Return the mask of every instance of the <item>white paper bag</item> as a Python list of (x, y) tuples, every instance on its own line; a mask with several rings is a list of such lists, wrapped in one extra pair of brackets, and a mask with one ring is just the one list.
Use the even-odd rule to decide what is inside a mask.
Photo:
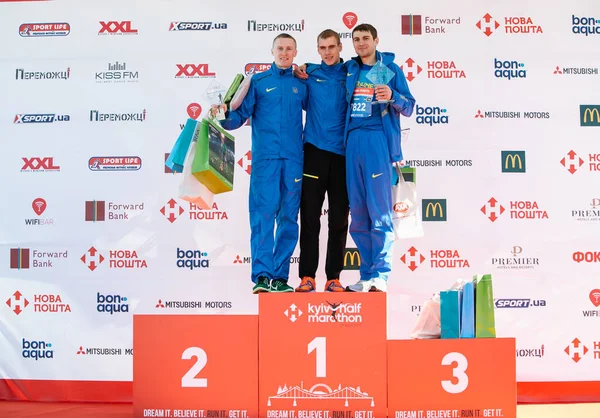
[(183, 179), (179, 187), (179, 197), (183, 200), (193, 203), (201, 209), (212, 209), (212, 206), (214, 195), (204, 184), (200, 183), (196, 177), (191, 174), (192, 165), (196, 151), (197, 142), (193, 141), (190, 146), (187, 153), (182, 173)]
[(416, 190), (416, 185), (412, 182), (406, 182), (403, 177), (400, 168), (398, 164), (393, 164), (398, 174), (398, 183), (392, 187), (392, 201), (393, 207), (392, 216), (395, 238), (396, 240), (403, 239), (415, 238), (424, 236), (424, 231), (422, 225)]

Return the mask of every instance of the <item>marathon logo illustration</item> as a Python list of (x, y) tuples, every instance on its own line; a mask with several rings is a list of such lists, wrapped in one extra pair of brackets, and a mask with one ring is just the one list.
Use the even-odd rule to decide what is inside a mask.
[[(467, 77), (465, 71), (460, 68), (454, 61), (426, 61), (426, 73), (428, 79), (462, 79)], [(412, 82), (424, 69), (413, 58), (409, 58), (400, 66), (408, 82)]]
[(111, 315), (118, 313), (129, 313), (129, 307), (130, 307), (127, 296), (113, 295), (107, 295), (97, 292), (96, 296), (97, 312), (102, 313), (107, 313)]
[(22, 341), (22, 357), (28, 359), (32, 359), (36, 361), (43, 359), (54, 359), (54, 351), (52, 345), (52, 343), (48, 342), (32, 340), (30, 341), (23, 338)]
[(417, 104), (416, 107), (416, 120), (418, 124), (423, 124), (431, 126), (436, 125), (449, 123), (449, 117), (448, 112), (446, 108), (434, 107), (423, 107)]
[(591, 17), (587, 17), (572, 15), (572, 30), (573, 34), (580, 35), (588, 36), (593, 35), (600, 35), (600, 18)]
[(220, 210), (216, 202), (213, 202), (211, 209), (205, 209), (201, 208), (193, 203), (189, 203), (189, 215), (191, 220), (197, 220), (202, 221), (206, 220), (210, 221), (217, 220), (229, 220), (228, 215), (226, 211)]
[(497, 269), (512, 270), (519, 270), (534, 269), (540, 266), (540, 260), (538, 257), (526, 256), (523, 255), (523, 248), (520, 246), (513, 246), (510, 250), (511, 257), (492, 257), (491, 261), (491, 265)]
[[(457, 249), (435, 249), (430, 251), (430, 258), (429, 262), (430, 268), (440, 269), (453, 268), (469, 268), (470, 266), (469, 260), (463, 257)], [(413, 246), (411, 246), (399, 259), (413, 272), (422, 264), (426, 261), (426, 257)]]
[(17, 289), (5, 303), (14, 313), (16, 315), (18, 315), (27, 309), (33, 309), (33, 313), (71, 313), (72, 311), (69, 303), (64, 302), (60, 294), (34, 294), (32, 299), (23, 294)]
[(67, 259), (68, 257), (68, 250), (60, 251), (41, 251), (37, 249), (21, 248), (10, 248), (10, 268), (20, 270), (24, 269), (47, 268), (53, 268), (57, 261)]
[(222, 22), (220, 23), (212, 22), (171, 22), (170, 26), (169, 31), (199, 31), (220, 30), (227, 29), (227, 23)]
[(519, 308), (542, 307), (546, 307), (547, 305), (546, 300), (538, 299), (533, 299), (527, 298), (525, 299), (495, 299), (494, 302), (496, 308)]
[(231, 301), (202, 301), (198, 300), (194, 301), (190, 300), (170, 300), (160, 298), (157, 302), (154, 309), (203, 309), (201, 308), (210, 309), (216, 309), (220, 310), (227, 309), (231, 309), (233, 305)]
[(248, 20), (247, 29), (249, 31), (265, 31), (274, 32), (272, 31), (281, 32), (300, 32), (304, 31), (305, 27), (305, 22), (303, 18), (299, 23), (266, 23), (258, 22), (255, 20)]
[(536, 119), (550, 119), (550, 112), (544, 111), (528, 111), (506, 110), (484, 110), (478, 109), (473, 117), (476, 119)]
[(95, 79), (96, 83), (134, 83), (139, 81), (139, 72), (127, 70), (127, 63), (120, 63), (117, 61), (114, 63), (107, 63), (107, 71), (95, 72)]
[(454, 18), (446, 17), (440, 18), (428, 16), (416, 15), (410, 14), (401, 16), (401, 31), (402, 35), (408, 35), (412, 36), (426, 34), (447, 34), (446, 30), (453, 26), (461, 24), (461, 18), (459, 17)]
[(111, 157), (106, 156), (102, 157), (91, 157), (88, 162), (88, 167), (90, 171), (139, 171), (142, 165), (142, 159), (138, 156), (119, 156)]
[(76, 352), (76, 355), (99, 356), (119, 356), (124, 355), (133, 356), (133, 348), (124, 348), (126, 349), (115, 347), (91, 347), (84, 348), (84, 346), (80, 345)]
[[(342, 17), (342, 21), (348, 30), (352, 30), (356, 25), (358, 22), (358, 16), (353, 12), (346, 12)], [(340, 39), (351, 39), (352, 37), (352, 32), (339, 32)]]
[[(509, 201), (509, 211), (510, 219), (522, 219), (531, 220), (548, 219), (549, 217), (547, 211), (541, 208), (537, 201), (520, 201)], [(505, 211), (505, 207), (493, 197), (488, 200), (485, 205), (480, 208), (481, 212), (492, 222), (495, 222)]]
[(555, 75), (599, 75), (599, 67), (562, 67), (557, 65), (552, 73)]
[(13, 122), (16, 124), (21, 124), (44, 123), (63, 122), (70, 121), (70, 116), (65, 114), (53, 114), (16, 114)]
[[(590, 291), (589, 295), (589, 299), (592, 304), (595, 308), (600, 308), (600, 289), (594, 289)], [(583, 310), (582, 313), (584, 317), (596, 317), (596, 318), (600, 317), (600, 310), (598, 309), (594, 309), (592, 310)]]
[(69, 35), (70, 31), (70, 24), (65, 22), (58, 23), (24, 23), (19, 26), (19, 36), (29, 38), (47, 36), (65, 36)]
[[(132, 203), (122, 204), (109, 201), (107, 206), (106, 201), (99, 201), (94, 200), (85, 202), (85, 222), (103, 222), (107, 220), (129, 220), (138, 213), (144, 211), (144, 202), (138, 203)], [(108, 206), (108, 212), (106, 209)]]
[(130, 121), (139, 122), (144, 122), (146, 119), (146, 109), (143, 109), (142, 112), (136, 113), (102, 113), (98, 110), (90, 110), (90, 121), (93, 122), (132, 122)]
[(362, 308), (362, 303), (347, 303), (340, 301), (326, 301), (326, 303), (313, 304), (309, 302), (306, 307), (305, 312), (293, 303), (282, 313), (293, 323), (305, 315), (308, 323), (328, 323), (351, 324), (363, 323)]
[[(108, 255), (109, 259), (108, 268), (115, 269), (139, 269), (148, 267), (146, 259), (142, 258), (138, 255), (136, 250), (122, 249), (116, 250), (109, 250)], [(80, 260), (87, 266), (90, 271), (95, 271), (105, 260), (105, 256), (92, 246), (88, 250), (86, 253), (81, 256)]]
[(208, 257), (208, 253), (203, 251), (197, 250), (185, 250), (178, 248), (176, 250), (176, 266), (179, 268), (185, 268), (191, 270), (198, 268), (210, 268), (210, 261)]
[(27, 71), (21, 68), (16, 69), (15, 78), (17, 80), (68, 80), (70, 77), (70, 66), (66, 70), (62, 71)]
[(596, 197), (591, 199), (591, 201), (588, 206), (581, 206), (581, 208), (571, 210), (571, 218), (577, 221), (590, 222), (600, 222), (600, 197)]
[[(530, 16), (509, 16), (503, 18), (504, 24), (504, 33), (515, 35), (535, 35), (544, 33), (541, 25)], [(501, 32), (501, 23), (496, 20), (493, 16), (487, 13), (474, 25), (488, 37), (489, 37), (500, 29)]]
[(525, 64), (515, 61), (504, 61), (494, 58), (494, 74), (496, 78), (504, 78), (510, 80), (520, 78), (527, 78), (527, 71), (525, 68)]
[(201, 64), (176, 64), (177, 69), (177, 73), (175, 74), (175, 78), (196, 78), (194, 79), (203, 78), (215, 78), (217, 74), (209, 69), (209, 64), (205, 63)]
[(98, 35), (138, 35), (138, 29), (133, 29), (131, 21), (99, 21), (100, 27)]
[[(583, 167), (586, 162), (582, 157), (573, 150), (570, 150), (560, 161), (560, 163), (569, 173), (574, 174)], [(600, 172), (600, 153), (589, 153), (588, 156), (588, 163), (587, 167), (589, 172)]]
[(29, 226), (39, 226), (54, 225), (54, 219), (50, 218), (41, 218), (41, 216), (45, 211), (47, 207), (47, 203), (45, 199), (39, 197), (34, 199), (31, 205), (34, 212), (39, 218), (33, 218), (25, 219), (25, 224)]

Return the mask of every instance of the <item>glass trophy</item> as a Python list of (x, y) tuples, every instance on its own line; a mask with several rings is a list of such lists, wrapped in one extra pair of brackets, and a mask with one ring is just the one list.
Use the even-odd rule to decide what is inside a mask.
[(220, 106), (224, 104), (224, 100), (227, 89), (220, 83), (216, 80), (213, 80), (208, 87), (203, 96), (212, 104), (210, 105), (215, 104), (219, 105), (219, 110), (215, 117), (218, 120), (225, 120), (225, 114)]
[[(395, 75), (395, 73), (386, 66), (385, 66), (381, 60), (379, 60), (374, 64), (372, 68), (368, 73), (366, 77), (377, 87), (379, 85), (386, 85), (392, 80)], [(394, 100), (376, 100), (372, 102), (372, 104), (381, 103), (390, 103)]]

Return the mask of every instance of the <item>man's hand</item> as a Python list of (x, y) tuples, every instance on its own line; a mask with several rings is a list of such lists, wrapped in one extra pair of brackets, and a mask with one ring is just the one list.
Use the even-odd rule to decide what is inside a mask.
[(308, 80), (308, 75), (306, 72), (306, 64), (302, 64), (295, 69), (293, 71), (293, 75), (298, 78), (306, 80), (307, 78)]
[(392, 92), (390, 87), (386, 85), (378, 85), (375, 87), (376, 99), (377, 101), (384, 100), (391, 100), (392, 96)]
[(223, 104), (220, 105), (214, 104), (212, 106), (211, 104), (210, 114), (212, 117), (216, 117), (219, 112), (222, 112), (223, 116), (227, 110), (227, 105)]

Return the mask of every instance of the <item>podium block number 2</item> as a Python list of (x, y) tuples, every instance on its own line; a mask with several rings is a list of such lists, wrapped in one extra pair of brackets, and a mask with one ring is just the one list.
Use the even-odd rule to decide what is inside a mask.
[(444, 390), (451, 394), (458, 394), (463, 392), (467, 389), (469, 382), (469, 376), (465, 373), (468, 367), (468, 360), (463, 354), (456, 352), (452, 352), (445, 355), (442, 359), (441, 364), (444, 366), (452, 366), (456, 364), (453, 368), (452, 372), (453, 376), (456, 380), (455, 384), (450, 380), (443, 380), (441, 383)]
[(196, 347), (188, 347), (182, 354), (182, 360), (189, 360), (195, 357), (197, 360), (188, 371), (181, 379), (181, 387), (185, 387), (204, 388), (208, 387), (208, 378), (198, 378), (197, 376), (207, 364), (208, 358), (207, 354), (202, 348)]

